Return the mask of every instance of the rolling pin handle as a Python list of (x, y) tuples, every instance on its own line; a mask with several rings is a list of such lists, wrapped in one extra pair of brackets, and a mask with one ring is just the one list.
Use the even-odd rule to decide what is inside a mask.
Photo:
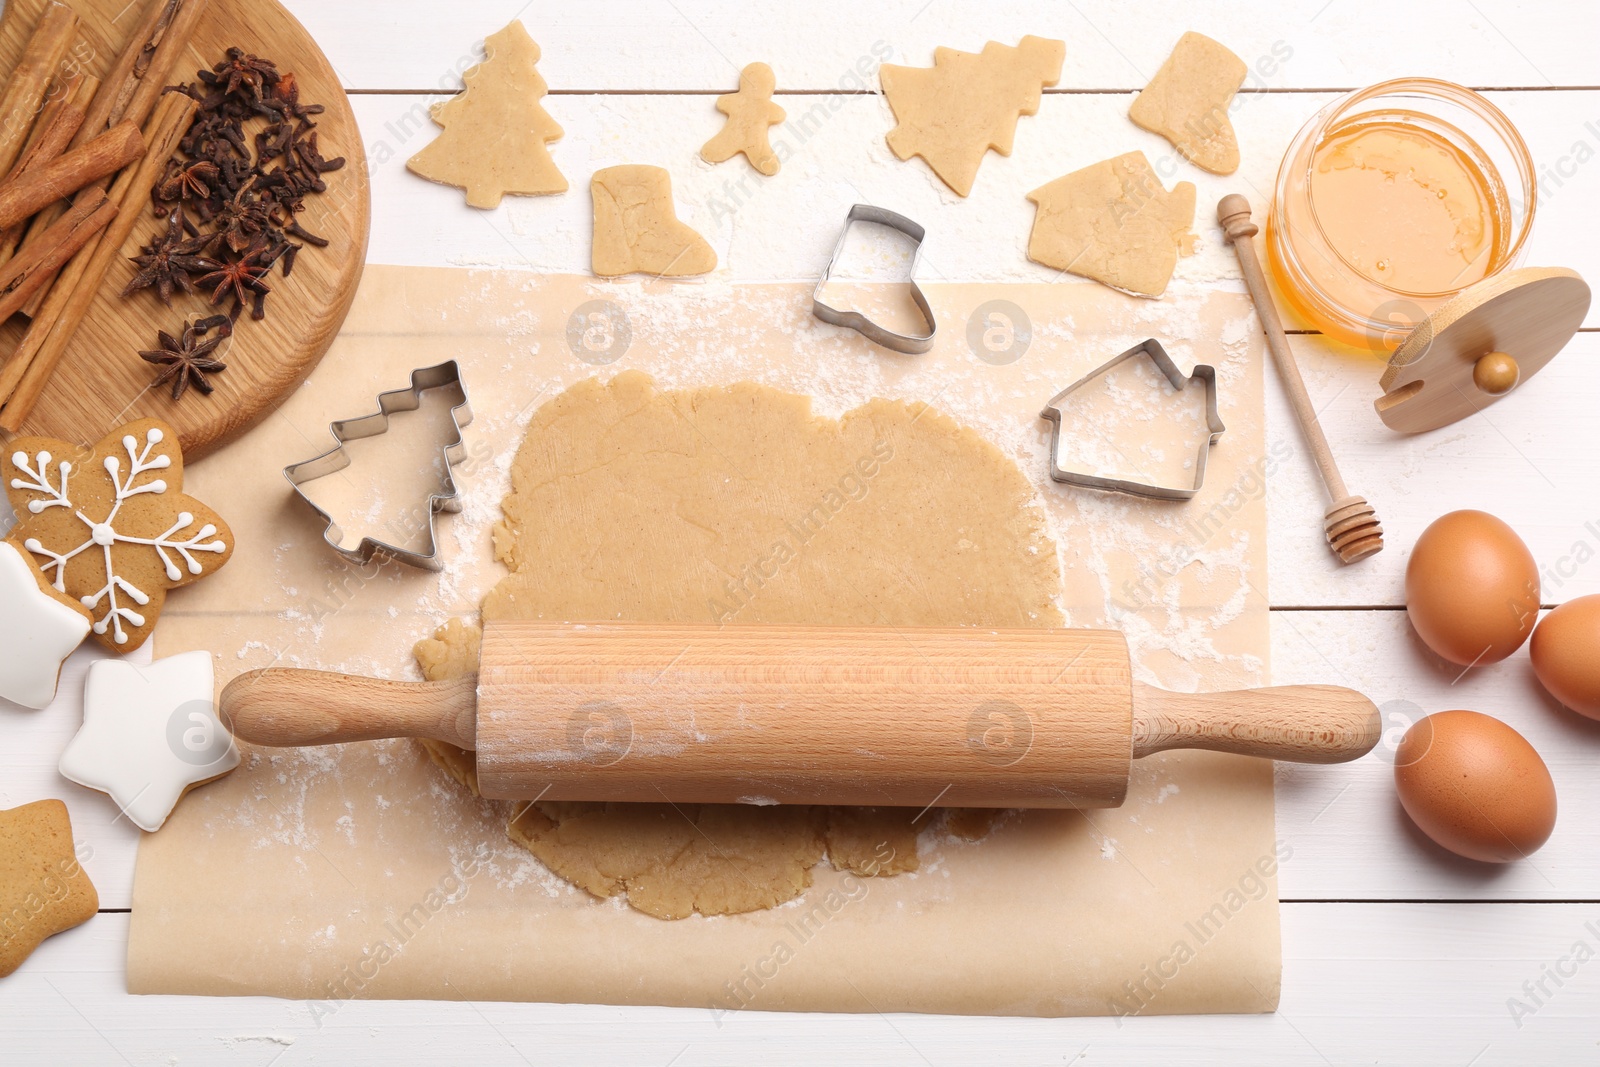
[(1133, 758), (1171, 749), (1201, 749), (1303, 763), (1337, 763), (1355, 760), (1370, 751), (1381, 737), (1381, 721), (1377, 707), (1365, 696), (1348, 688), (1320, 685), (1279, 686), (1252, 690), (1182, 695), (1135, 683), (1134, 689)]
[(477, 675), (447, 681), (414, 683), (388, 681), (320, 671), (270, 668), (242, 674), (223, 689), (218, 712), (235, 737), (253, 744), (276, 747), (312, 746), (395, 737), (416, 737), (442, 741), (468, 750), (476, 747)]

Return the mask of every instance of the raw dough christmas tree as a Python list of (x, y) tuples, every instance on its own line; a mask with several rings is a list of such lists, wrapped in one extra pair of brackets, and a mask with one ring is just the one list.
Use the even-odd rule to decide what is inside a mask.
[(700, 154), (708, 163), (721, 163), (742, 152), (757, 171), (769, 177), (779, 172), (781, 162), (769, 144), (768, 127), (785, 121), (786, 111), (770, 101), (776, 84), (771, 66), (760, 62), (747, 65), (741, 73), (738, 92), (717, 97), (716, 107), (729, 118), (723, 129), (703, 146)]
[(504, 194), (539, 195), (565, 192), (569, 185), (554, 163), (544, 143), (559, 139), (564, 131), (540, 105), (548, 87), (535, 68), (541, 52), (518, 20), (485, 39), (486, 60), (465, 72), (463, 93), (433, 106), (429, 114), (445, 131), (408, 161), (408, 169), (426, 179), (466, 189), (468, 205), (489, 210), (498, 206)]
[(1064, 56), (1064, 42), (1029, 35), (1013, 47), (989, 41), (979, 55), (941, 47), (936, 50), (933, 68), (914, 68), (884, 64), (879, 71), (881, 84), (898, 124), (887, 136), (888, 145), (902, 161), (919, 154), (949, 187), (963, 197), (969, 194), (979, 166), (989, 148), (1009, 157), (1018, 116), (1037, 114), (1043, 87), (1058, 83)]

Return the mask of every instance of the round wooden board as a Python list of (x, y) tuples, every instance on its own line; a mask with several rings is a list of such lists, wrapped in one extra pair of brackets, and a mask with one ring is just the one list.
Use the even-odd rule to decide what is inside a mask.
[[(228, 370), (211, 378), (217, 389), (210, 397), (191, 390), (175, 403), (167, 391), (148, 388), (154, 371), (136, 352), (157, 347), (157, 331), (179, 332), (187, 320), (215, 312), (203, 296), (175, 294), (169, 309), (149, 290), (125, 300), (118, 295), (135, 271), (127, 259), (165, 225), (149, 208), (147, 190), (129, 191), (144, 202), (143, 215), (105, 279), (94, 302), (22, 431), (78, 441), (94, 441), (117, 425), (141, 417), (159, 417), (178, 429), (187, 459), (193, 459), (229, 441), (261, 419), (309, 375), (331, 343), (351, 306), (364, 264), (370, 224), (370, 190), (364, 149), (350, 104), (329, 62), (303, 27), (274, 0), (214, 0), (168, 81), (185, 83), (235, 45), (266, 58), (297, 77), (303, 102), (327, 107), (317, 119), (320, 149), (327, 158), (346, 157), (346, 167), (327, 175), (328, 191), (308, 197), (300, 224), (331, 242), (325, 249), (306, 245), (287, 278), (274, 268), (263, 321), (242, 317), (234, 334), (219, 350)], [(81, 16), (80, 35), (93, 51), (89, 73), (102, 76), (118, 55), (147, 0), (67, 0)], [(10, 72), (47, 0), (8, 0), (0, 28), (0, 70)], [(13, 351), (26, 323), (20, 316), (0, 328), (0, 354)]]
[(1378, 415), (1390, 429), (1405, 433), (1422, 432), (1444, 426), (1476, 413), (1516, 391), (1491, 396), (1474, 385), (1473, 372), (1479, 358), (1492, 351), (1508, 352), (1520, 366), (1519, 387), (1552, 360), (1571, 340), (1583, 323), (1591, 302), (1590, 288), (1574, 270), (1555, 268), (1519, 268), (1471, 286), (1430, 313), (1395, 350), (1379, 383), (1386, 393), (1373, 403)]

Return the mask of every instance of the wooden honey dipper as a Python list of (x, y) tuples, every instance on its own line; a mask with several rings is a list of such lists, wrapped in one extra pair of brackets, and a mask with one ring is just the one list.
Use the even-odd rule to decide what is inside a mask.
[(1134, 682), (1127, 644), (1119, 632), (1074, 629), (884, 628), (601, 623), (583, 625), (493, 619), (484, 626), (478, 674), (453, 681), (404, 683), (305, 670), (272, 668), (242, 675), (224, 688), (219, 710), (238, 738), (261, 745), (303, 746), (402, 736), (433, 738), (475, 751), (479, 788), (487, 798), (642, 802), (1085, 808), (1117, 806), (1126, 795), (1133, 759), (1173, 748), (1205, 749), (1307, 763), (1347, 762), (1369, 752), (1380, 736), (1379, 712), (1369, 699), (1347, 688), (1310, 685), (1203, 694), (1174, 694)]
[(1228, 194), (1218, 203), (1218, 220), (1229, 242), (1233, 244), (1245, 281), (1283, 385), (1320, 472), (1331, 503), (1324, 517), (1324, 528), (1330, 546), (1343, 563), (1348, 564), (1379, 552), (1383, 546), (1382, 529), (1373, 509), (1363, 497), (1349, 493), (1339, 471), (1283, 329), (1251, 239), (1259, 232), (1252, 220), (1250, 204), (1242, 194)]

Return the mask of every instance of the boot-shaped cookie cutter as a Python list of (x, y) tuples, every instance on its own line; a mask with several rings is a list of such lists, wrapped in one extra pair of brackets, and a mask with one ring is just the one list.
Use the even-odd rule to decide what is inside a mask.
[[(1226, 429), (1219, 415), (1215, 368), (1208, 365), (1196, 364), (1190, 376), (1185, 376), (1156, 339), (1148, 339), (1095, 369), (1054, 396), (1041, 413), (1041, 417), (1053, 423), (1049, 455), (1049, 475), (1055, 481), (1084, 487), (1128, 493), (1166, 500), (1181, 501), (1193, 498), (1203, 486), (1209, 449)], [(1063, 429), (1063, 403), (1073, 392), (1105, 375), (1119, 364), (1146, 355), (1178, 393), (1183, 393), (1190, 381), (1198, 380), (1203, 383), (1206, 395), (1206, 420), (1210, 435), (1200, 445), (1194, 467), (1195, 473), (1192, 486), (1167, 486), (1064, 469), (1059, 464), (1059, 452)]]
[[(441, 570), (432, 517), (440, 511), (459, 512), (461, 506), (451, 467), (466, 456), (461, 429), (471, 423), (472, 415), (457, 363), (452, 361), (412, 371), (409, 387), (383, 393), (378, 398), (379, 412), (330, 424), (329, 429), (337, 444), (333, 449), (315, 458), (285, 467), (283, 473), (296, 493), (326, 524), (323, 540), (343, 558), (356, 564), (366, 564), (377, 552), (406, 565), (431, 570)], [(450, 408), (455, 437), (442, 445), (444, 456), (443, 491), (430, 494), (427, 503), (427, 550), (414, 551), (366, 536), (355, 547), (342, 547), (343, 531), (331, 516), (305, 493), (303, 485), (345, 469), (352, 463), (344, 447), (347, 442), (373, 437), (388, 432), (390, 415), (419, 409), (423, 393), (454, 386), (461, 400)]]
[[(822, 321), (855, 330), (878, 345), (906, 354), (924, 353), (933, 346), (937, 329), (936, 320), (926, 299), (915, 280), (916, 270), (926, 232), (922, 226), (896, 212), (866, 204), (856, 204), (850, 209), (831, 258), (813, 293), (813, 315)], [(888, 329), (857, 312), (834, 308), (823, 300), (822, 294), (845, 248), (852, 223), (869, 222), (890, 227), (910, 237), (916, 244), (908, 277), (911, 295), (928, 327), (925, 335), (902, 334)]]

